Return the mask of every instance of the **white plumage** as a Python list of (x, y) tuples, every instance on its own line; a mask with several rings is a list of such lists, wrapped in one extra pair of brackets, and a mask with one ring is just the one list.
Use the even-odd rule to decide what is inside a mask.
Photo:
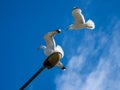
[(93, 21), (89, 19), (86, 23), (84, 17), (80, 8), (76, 7), (74, 7), (72, 12), (72, 16), (73, 16), (75, 21), (73, 25), (72, 23), (70, 26), (69, 25), (67, 29), (70, 30), (75, 29), (76, 30), (86, 28), (91, 29), (91, 30), (95, 28), (95, 25)]
[[(56, 45), (54, 38), (55, 35), (61, 32), (61, 30), (59, 29), (57, 30), (50, 32), (48, 32), (48, 33), (44, 35), (44, 39), (46, 43), (46, 46), (42, 45), (38, 48), (38, 50), (41, 49), (43, 49), (46, 56), (48, 56), (55, 52), (60, 52), (62, 55), (62, 59), (64, 55), (64, 52), (62, 48), (60, 47), (62, 46)], [(61, 62), (59, 61), (57, 64), (58, 68), (59, 66), (60, 68), (65, 70), (65, 68)]]

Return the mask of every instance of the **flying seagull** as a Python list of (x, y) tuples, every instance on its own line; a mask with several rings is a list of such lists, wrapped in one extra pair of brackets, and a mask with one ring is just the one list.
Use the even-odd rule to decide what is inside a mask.
[(95, 28), (95, 25), (93, 21), (89, 19), (86, 23), (84, 17), (80, 8), (76, 7), (74, 7), (72, 11), (72, 16), (73, 16), (75, 21), (74, 24), (72, 24), (66, 28), (69, 30), (71, 30), (75, 29), (76, 30), (86, 28), (91, 29), (91, 30)]
[[(46, 43), (46, 47), (45, 45), (41, 45), (38, 49), (38, 50), (43, 49), (44, 50), (44, 54), (47, 56), (49, 56), (53, 53), (56, 52), (60, 52), (61, 54), (61, 58), (63, 58), (64, 54), (64, 52), (62, 48), (60, 47), (62, 46), (56, 45), (54, 38), (55, 35), (60, 33), (61, 31), (61, 29), (57, 29), (59, 30), (56, 30), (49, 32), (48, 33), (44, 35), (44, 39)], [(61, 61), (59, 59), (59, 62), (55, 65), (57, 66), (63, 70), (67, 70), (66, 69), (63, 65)]]

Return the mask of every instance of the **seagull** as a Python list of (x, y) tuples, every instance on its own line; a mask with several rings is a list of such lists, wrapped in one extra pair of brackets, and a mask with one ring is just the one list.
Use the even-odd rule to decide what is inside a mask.
[[(49, 32), (48, 33), (44, 35), (44, 39), (46, 43), (46, 47), (45, 45), (41, 45), (38, 49), (38, 50), (43, 49), (44, 50), (44, 54), (47, 56), (49, 56), (55, 52), (60, 52), (61, 54), (61, 58), (63, 58), (64, 54), (64, 52), (62, 48), (60, 47), (62, 46), (56, 45), (54, 38), (55, 35), (60, 33), (61, 31), (61, 29), (57, 29), (59, 30), (56, 30)], [(57, 66), (63, 70), (65, 71), (66, 69), (63, 65), (61, 61), (59, 59), (59, 62), (55, 65)]]
[(93, 30), (95, 28), (95, 24), (94, 23), (90, 18), (86, 23), (84, 17), (82, 13), (82, 10), (80, 8), (76, 7), (74, 7), (72, 11), (72, 16), (73, 16), (75, 21), (73, 25), (72, 23), (71, 25), (67, 27), (67, 31), (68, 30), (76, 29), (75, 30), (86, 28)]

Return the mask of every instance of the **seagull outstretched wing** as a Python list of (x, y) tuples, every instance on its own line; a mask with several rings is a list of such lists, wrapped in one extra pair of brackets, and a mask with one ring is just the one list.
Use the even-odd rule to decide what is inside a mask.
[(44, 38), (46, 43), (46, 47), (50, 49), (53, 49), (54, 50), (56, 46), (55, 39), (54, 41), (54, 36), (59, 33), (60, 33), (61, 30), (60, 29), (58, 30), (54, 30), (56, 31), (49, 32), (46, 34), (45, 34)]
[(81, 12), (82, 12), (81, 9), (80, 9), (76, 7), (74, 7), (72, 12), (72, 16), (73, 16), (75, 20), (75, 24), (84, 24), (85, 22), (84, 16), (83, 16)]
[(57, 66), (63, 70), (64, 70), (65, 72), (66, 68), (62, 63), (60, 60), (56, 65)]

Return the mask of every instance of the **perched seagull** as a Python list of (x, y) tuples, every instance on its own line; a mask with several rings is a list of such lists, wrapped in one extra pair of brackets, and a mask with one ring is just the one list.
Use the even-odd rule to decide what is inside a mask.
[[(51, 32), (48, 32), (48, 33), (44, 35), (44, 39), (46, 43), (46, 46), (42, 45), (38, 48), (38, 50), (43, 49), (46, 56), (49, 56), (55, 52), (60, 52), (61, 54), (61, 58), (63, 58), (64, 54), (63, 50), (62, 50), (61, 46), (57, 45), (56, 44), (54, 38), (55, 35), (61, 32), (61, 29), (57, 29), (59, 30), (55, 30)], [(66, 69), (63, 65), (60, 60), (59, 61), (56, 65), (57, 66), (62, 69), (65, 70)]]
[(95, 27), (95, 25), (93, 21), (89, 19), (86, 23), (83, 15), (81, 12), (82, 12), (80, 8), (76, 7), (74, 7), (72, 12), (72, 16), (73, 16), (75, 20), (74, 24), (71, 24), (70, 27), (69, 25), (67, 29), (69, 30), (74, 29), (76, 30), (86, 28), (90, 29), (94, 29)]

